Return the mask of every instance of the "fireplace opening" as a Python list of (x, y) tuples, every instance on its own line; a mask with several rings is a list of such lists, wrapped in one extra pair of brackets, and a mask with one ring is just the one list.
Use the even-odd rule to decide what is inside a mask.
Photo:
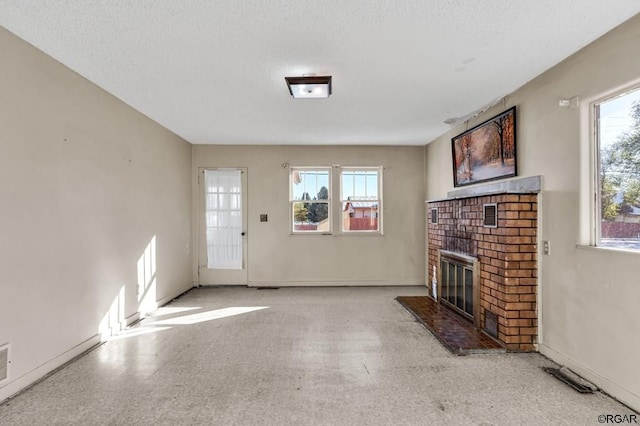
[(479, 292), (477, 283), (478, 269), (478, 259), (458, 253), (440, 250), (439, 255), (440, 272), (439, 299), (441, 303), (449, 307), (471, 321), (477, 326), (479, 325), (479, 317), (478, 313), (479, 301)]

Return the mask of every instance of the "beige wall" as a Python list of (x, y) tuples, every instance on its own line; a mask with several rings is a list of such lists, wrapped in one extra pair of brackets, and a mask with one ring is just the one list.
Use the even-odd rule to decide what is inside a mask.
[[(468, 123), (471, 127), (513, 105), (517, 106), (519, 176), (542, 175), (540, 239), (551, 241), (551, 255), (540, 256), (541, 274), (539, 293), (540, 309), (540, 352), (569, 367), (636, 409), (640, 408), (640, 367), (638, 363), (640, 351), (640, 318), (637, 307), (640, 296), (640, 281), (637, 270), (640, 260), (640, 255), (579, 247), (578, 243), (589, 244), (589, 214), (589, 103), (611, 91), (640, 82), (640, 55), (635, 54), (640, 36), (640, 14), (507, 97), (506, 101)], [(443, 197), (452, 189), (450, 138), (464, 130), (462, 125), (427, 146), (427, 197), (431, 199)], [(558, 100), (579, 96), (581, 106), (575, 109), (558, 108)]]
[(138, 307), (138, 261), (155, 235), (157, 269), (143, 278), (147, 284), (156, 279), (156, 299), (172, 298), (191, 284), (191, 149), (190, 145), (18, 38), (0, 28), (0, 291), (0, 345), (10, 344), (9, 380), (0, 384), (0, 401), (93, 344), (100, 341), (98, 333), (106, 314), (111, 313), (112, 323), (134, 318)]
[[(426, 165), (420, 147), (259, 147), (193, 146), (167, 131), (24, 42), (0, 29), (0, 202), (2, 217), (0, 224), (0, 345), (10, 344), (10, 379), (0, 384), (0, 401), (99, 340), (99, 327), (109, 313), (117, 319), (134, 318), (138, 307), (138, 264), (150, 242), (156, 241), (155, 300), (167, 300), (190, 286), (198, 257), (192, 255), (192, 234), (196, 230), (197, 170), (201, 167), (248, 167), (248, 217), (249, 283), (254, 285), (379, 284), (422, 284), (424, 280), (424, 192), (431, 199), (443, 197), (452, 188), (450, 137), (464, 130), (459, 127), (428, 145)], [(513, 105), (518, 105), (518, 139), (519, 175), (543, 175), (541, 239), (551, 240), (551, 256), (541, 256), (540, 319), (540, 351), (577, 371), (623, 401), (640, 409), (640, 371), (638, 365), (640, 318), (635, 312), (640, 290), (637, 272), (638, 255), (576, 247), (586, 241), (588, 186), (588, 152), (584, 125), (588, 102), (640, 79), (640, 56), (635, 54), (640, 36), (640, 16), (627, 23), (509, 96), (506, 101), (470, 123), (470, 127)], [(281, 164), (300, 166), (342, 165), (347, 166), (384, 165), (384, 236), (289, 236), (288, 172)], [(579, 95), (580, 109), (558, 109), (558, 100)], [(258, 221), (260, 212), (270, 215), (267, 224)]]
[[(248, 171), (248, 279), (250, 285), (413, 285), (424, 283), (424, 222), (423, 147), (378, 147), (368, 146), (346, 147), (324, 146), (249, 146), (193, 145), (193, 178), (195, 183), (198, 168), (204, 167), (246, 167)], [(383, 166), (384, 236), (324, 235), (290, 235), (289, 195), (288, 190), (289, 170), (283, 167), (284, 162), (294, 166)], [(269, 221), (265, 223), (259, 222), (260, 213), (268, 213)], [(197, 190), (194, 194), (194, 213), (200, 196)], [(338, 185), (338, 175), (334, 172), (333, 186)], [(342, 216), (334, 215), (334, 221)]]

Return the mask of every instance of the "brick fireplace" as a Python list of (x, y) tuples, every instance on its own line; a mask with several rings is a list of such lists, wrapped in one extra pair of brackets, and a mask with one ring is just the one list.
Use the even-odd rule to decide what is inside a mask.
[[(459, 312), (478, 327), (502, 342), (509, 351), (534, 351), (537, 340), (537, 233), (539, 178), (527, 178), (503, 183), (450, 192), (447, 199), (427, 201), (427, 224), (429, 287), (435, 270), (438, 287), (439, 302), (447, 308), (456, 310), (456, 297), (452, 297), (452, 287), (442, 287), (463, 268), (456, 266), (456, 257), (464, 258), (467, 265), (476, 260), (473, 290), (466, 278), (456, 291), (457, 296), (467, 298)], [(468, 303), (475, 292), (473, 309)], [(443, 267), (447, 275), (443, 276)]]

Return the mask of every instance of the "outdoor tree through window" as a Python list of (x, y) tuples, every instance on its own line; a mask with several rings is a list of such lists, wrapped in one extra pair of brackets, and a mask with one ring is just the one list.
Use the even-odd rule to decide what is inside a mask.
[(596, 245), (607, 247), (614, 247), (640, 250), (640, 88), (605, 101), (595, 106), (599, 168), (598, 212), (600, 217), (599, 237)]
[(291, 192), (290, 199), (292, 211), (292, 228), (293, 232), (309, 232), (330, 233), (331, 229), (329, 216), (330, 208), (330, 174), (331, 170), (328, 168), (306, 169), (302, 168), (291, 169), (290, 182)]

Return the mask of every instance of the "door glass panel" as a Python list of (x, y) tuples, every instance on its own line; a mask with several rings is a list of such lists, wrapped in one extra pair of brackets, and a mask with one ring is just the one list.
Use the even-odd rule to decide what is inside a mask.
[(206, 230), (207, 264), (208, 269), (243, 269), (242, 211), (241, 170), (205, 170), (204, 177), (206, 188), (205, 222)]

